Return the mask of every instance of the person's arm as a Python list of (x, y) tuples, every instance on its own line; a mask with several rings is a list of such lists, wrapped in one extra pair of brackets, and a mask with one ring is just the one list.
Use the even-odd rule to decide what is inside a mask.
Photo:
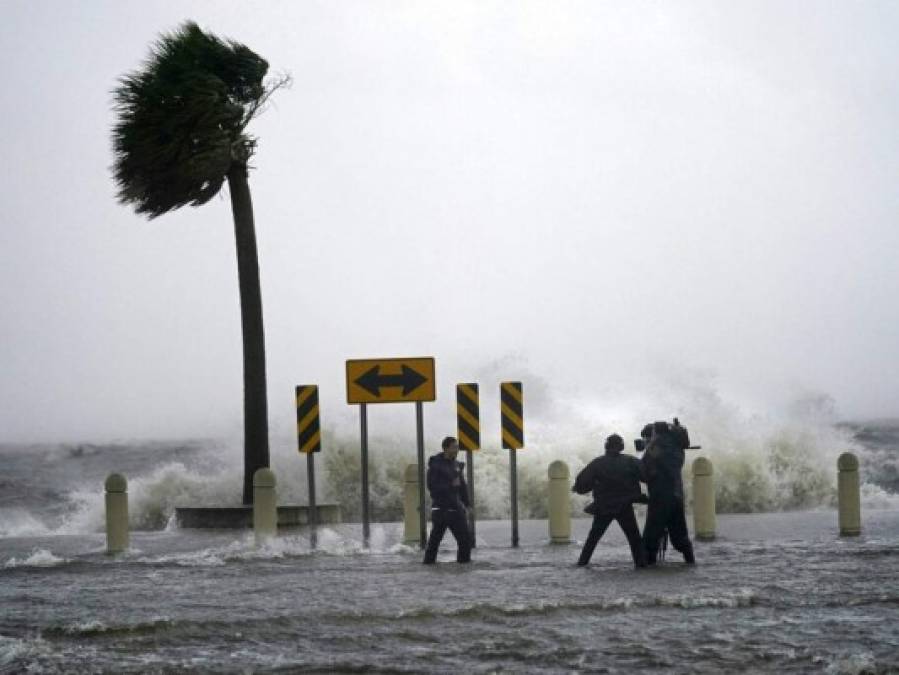
[(647, 503), (648, 499), (640, 487), (640, 482), (646, 482), (645, 472), (642, 461), (634, 457), (631, 465), (632, 467), (632, 475), (636, 488), (636, 493), (634, 503)]
[(652, 440), (645, 448), (642, 458), (640, 460), (640, 481), (647, 483), (655, 477), (655, 468), (653, 459), (651, 457), (651, 453), (654, 448), (654, 442)]
[(426, 484), (429, 492), (433, 495), (438, 488), (436, 486), (436, 472), (433, 466), (429, 462), (426, 474)]
[(581, 470), (577, 476), (572, 491), (581, 494), (586, 494), (592, 491), (596, 477), (596, 459)]

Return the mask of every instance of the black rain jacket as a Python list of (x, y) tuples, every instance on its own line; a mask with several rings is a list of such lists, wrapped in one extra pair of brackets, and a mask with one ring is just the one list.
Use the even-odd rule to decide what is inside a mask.
[(685, 461), (685, 450), (690, 444), (686, 430), (681, 427), (678, 433), (671, 432), (662, 434), (649, 441), (641, 461), (651, 500), (657, 498), (674, 497), (683, 500), (684, 494), (682, 476), (682, 471)]
[(428, 462), (427, 477), (427, 486), (431, 496), (432, 508), (459, 511), (470, 505), (468, 490), (463, 471), (465, 463), (448, 459), (442, 452), (430, 457)]
[(641, 493), (640, 485), (641, 475), (640, 461), (635, 457), (614, 452), (606, 451), (606, 453), (590, 462), (576, 477), (574, 491), (580, 494), (586, 494), (592, 490), (597, 514), (617, 514), (626, 506), (640, 499)]

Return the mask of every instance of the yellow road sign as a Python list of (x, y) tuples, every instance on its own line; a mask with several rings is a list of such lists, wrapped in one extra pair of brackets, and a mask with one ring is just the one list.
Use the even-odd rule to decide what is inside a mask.
[(299, 452), (304, 453), (321, 452), (321, 438), (318, 387), (314, 385), (301, 385), (296, 387), (297, 432)]
[(420, 402), (436, 400), (435, 361), (431, 356), (421, 358), (401, 358), (350, 360), (346, 361), (347, 387), (347, 400), (349, 404)]
[(463, 450), (472, 451), (480, 449), (479, 391), (478, 384), (474, 383), (457, 384), (457, 433), (460, 446)]
[(501, 386), (501, 411), (502, 433), (502, 447), (506, 449), (520, 449), (524, 447), (523, 395), (521, 382), (503, 382)]

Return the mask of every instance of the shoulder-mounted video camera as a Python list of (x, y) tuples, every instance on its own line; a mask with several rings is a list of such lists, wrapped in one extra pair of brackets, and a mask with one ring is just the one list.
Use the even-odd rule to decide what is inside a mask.
[(639, 453), (645, 450), (650, 440), (654, 437), (667, 437), (670, 443), (674, 444), (680, 449), (686, 450), (691, 449), (701, 449), (701, 446), (691, 446), (687, 429), (679, 423), (679, 419), (675, 417), (672, 423), (665, 421), (658, 421), (645, 425), (641, 431), (641, 438), (634, 440), (635, 450)]

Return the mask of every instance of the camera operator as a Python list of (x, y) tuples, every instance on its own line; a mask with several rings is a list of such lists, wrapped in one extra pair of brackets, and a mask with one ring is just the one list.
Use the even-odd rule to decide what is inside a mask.
[(649, 501), (643, 539), (648, 564), (655, 564), (661, 539), (667, 529), (672, 546), (683, 554), (686, 563), (694, 565), (695, 559), (687, 528), (684, 505), (684, 492), (681, 472), (685, 461), (685, 451), (690, 445), (687, 431), (675, 418), (673, 426), (663, 421), (646, 426), (642, 435), (649, 438), (641, 463), (649, 494)]

